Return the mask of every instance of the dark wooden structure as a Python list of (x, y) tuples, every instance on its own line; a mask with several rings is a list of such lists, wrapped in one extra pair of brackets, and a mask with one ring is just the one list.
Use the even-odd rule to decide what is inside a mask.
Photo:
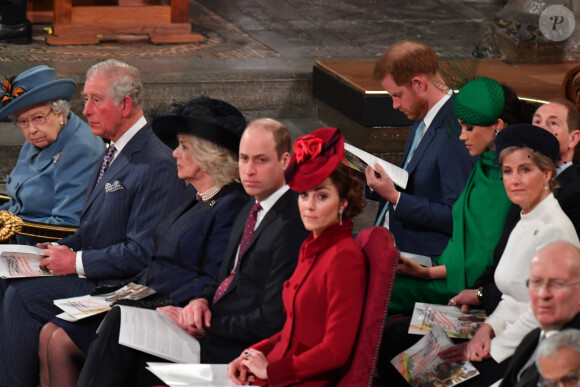
[(52, 34), (46, 37), (47, 44), (59, 45), (98, 44), (104, 35), (148, 35), (151, 42), (156, 44), (173, 43), (185, 43), (200, 42), (204, 40), (203, 35), (191, 33), (191, 25), (189, 21), (189, 0), (170, 0), (169, 5), (163, 4), (157, 0), (107, 0), (103, 1), (89, 0), (35, 0), (29, 1), (28, 10), (28, 18), (34, 23), (52, 23)]

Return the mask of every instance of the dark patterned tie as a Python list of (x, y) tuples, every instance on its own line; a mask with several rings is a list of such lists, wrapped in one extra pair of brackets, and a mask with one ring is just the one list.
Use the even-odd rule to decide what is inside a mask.
[(214, 304), (221, 298), (229, 286), (233, 279), (235, 274), (240, 266), (242, 258), (245, 252), (254, 233), (256, 223), (257, 219), (257, 215), (258, 211), (262, 209), (261, 205), (258, 203), (256, 203), (251, 210), (244, 229), (241, 240), (240, 245), (237, 263), (236, 266), (232, 272), (219, 286), (214, 296), (213, 301)]
[(113, 160), (116, 149), (114, 145), (111, 145), (108, 149), (107, 153), (105, 154), (99, 174), (98, 178), (96, 183), (98, 184), (102, 178), (104, 174), (108, 168), (112, 160)]

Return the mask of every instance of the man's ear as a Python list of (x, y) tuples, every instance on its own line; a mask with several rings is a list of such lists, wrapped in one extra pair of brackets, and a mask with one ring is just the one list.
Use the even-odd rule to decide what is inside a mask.
[(575, 130), (570, 133), (570, 142), (568, 146), (570, 149), (574, 149), (580, 140), (580, 130)]
[(128, 96), (124, 96), (120, 104), (122, 107), (122, 115), (125, 117), (129, 116), (133, 110), (134, 104), (132, 98)]
[(289, 152), (283, 152), (285, 153), (281, 156), (281, 160), (283, 165), (283, 168), (285, 171), (288, 166), (291, 158), (291, 156)]
[(427, 81), (425, 77), (418, 75), (411, 79), (411, 88), (416, 91), (414, 92), (420, 93), (425, 93), (428, 87), (427, 85)]

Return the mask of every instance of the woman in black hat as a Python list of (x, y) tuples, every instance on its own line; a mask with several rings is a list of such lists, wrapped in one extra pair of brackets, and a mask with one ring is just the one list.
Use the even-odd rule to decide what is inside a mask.
[[(154, 236), (156, 243), (156, 251), (148, 268), (139, 275), (140, 282), (158, 291), (155, 295), (133, 302), (125, 300), (121, 304), (147, 308), (154, 308), (166, 305), (184, 306), (216, 277), (223, 257), (233, 222), (237, 214), (249, 199), (239, 181), (237, 156), (239, 144), (245, 125), (245, 118), (235, 107), (221, 100), (202, 97), (185, 102), (173, 104), (169, 112), (153, 120), (153, 130), (166, 143), (175, 148), (173, 154), (177, 161), (178, 177), (192, 184), (197, 192), (176, 211), (157, 227)], [(58, 318), (45, 325), (40, 335), (41, 386), (76, 386), (80, 366), (104, 314), (74, 323), (69, 323)]]
[(580, 247), (580, 242), (572, 223), (562, 210), (552, 193), (557, 184), (554, 179), (556, 175), (556, 163), (559, 157), (559, 143), (555, 136), (546, 130), (530, 124), (518, 124), (509, 126), (499, 133), (496, 138), (496, 149), (503, 176), (503, 182), (510, 200), (521, 207), (521, 218), (511, 233), (502, 256), (495, 271), (494, 279), (503, 296), (495, 311), (487, 318), (469, 342), (460, 344), (440, 354), (449, 361), (472, 360), (480, 372), (481, 376), (468, 381), (466, 385), (489, 385), (502, 377), (507, 365), (504, 361), (511, 356), (524, 336), (539, 325), (530, 308), (530, 304), (526, 283), (529, 275), (530, 263), (536, 251), (549, 243), (561, 240), (566, 241)]
[[(27, 141), (21, 149), (17, 164), (7, 179), (7, 193), (12, 199), (0, 207), (26, 220), (57, 225), (66, 225), (77, 226), (84, 203), (89, 181), (98, 167), (105, 148), (102, 140), (92, 134), (90, 127), (70, 110), (69, 102), (74, 94), (76, 83), (71, 79), (56, 79), (56, 70), (43, 65), (32, 68), (9, 80), (5, 80), (0, 87), (0, 119), (10, 117), (22, 132)], [(40, 241), (17, 235), (16, 244), (33, 244)]]

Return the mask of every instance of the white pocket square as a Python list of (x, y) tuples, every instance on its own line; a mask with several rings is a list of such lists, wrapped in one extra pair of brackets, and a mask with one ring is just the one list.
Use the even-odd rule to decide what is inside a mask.
[(112, 183), (106, 183), (105, 186), (105, 190), (108, 194), (109, 193), (124, 189), (124, 188), (120, 181), (118, 180), (116, 180)]

